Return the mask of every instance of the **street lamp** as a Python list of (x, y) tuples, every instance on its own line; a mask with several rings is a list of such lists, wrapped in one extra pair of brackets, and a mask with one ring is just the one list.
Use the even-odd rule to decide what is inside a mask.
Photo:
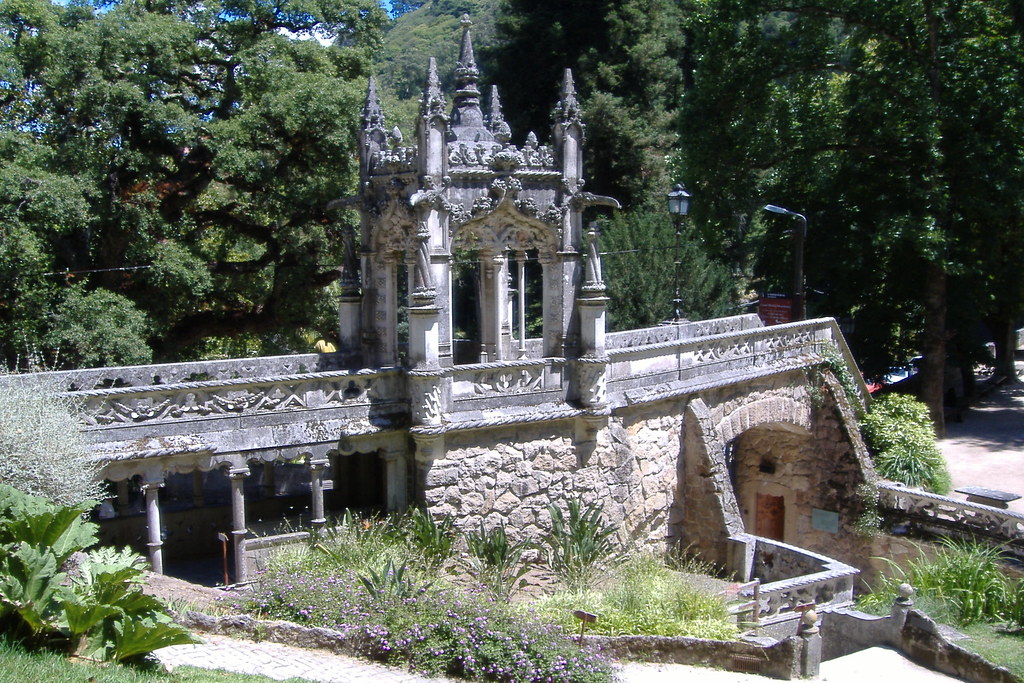
[(682, 217), (688, 214), (691, 195), (685, 189), (682, 184), (676, 184), (671, 192), (666, 194), (668, 212), (672, 215), (675, 229), (675, 244), (674, 251), (675, 257), (674, 266), (675, 270), (674, 297), (673, 301), (674, 307), (674, 322), (678, 322), (681, 316), (680, 275), (681, 264), (680, 259), (681, 227)]
[(793, 231), (794, 243), (794, 271), (792, 317), (794, 321), (802, 320), (806, 317), (803, 275), (804, 245), (808, 227), (806, 215), (772, 204), (768, 204), (763, 207), (768, 212), (796, 217), (802, 222), (798, 230)]

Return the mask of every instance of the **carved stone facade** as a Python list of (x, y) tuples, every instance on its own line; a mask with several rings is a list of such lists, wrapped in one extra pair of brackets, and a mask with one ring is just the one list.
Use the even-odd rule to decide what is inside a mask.
[[(491, 91), (488, 112), (483, 110), (468, 17), (464, 17), (461, 50), (455, 73), (456, 88), (449, 111), (433, 59), (430, 63), (415, 134), (410, 145), (398, 128), (388, 130), (374, 81), (370, 80), (360, 140), (362, 225), (361, 304), (343, 307), (342, 340), (354, 363), (381, 366), (405, 362), (416, 368), (451, 367), (457, 360), (453, 342), (460, 333), (454, 314), (453, 268), (457, 259), (472, 264), (477, 284), (474, 309), (462, 315), (477, 318), (472, 362), (494, 362), (527, 356), (524, 292), (542, 291), (542, 329), (539, 356), (571, 358), (588, 352), (580, 343), (580, 321), (575, 314), (576, 300), (581, 294), (584, 252), (583, 210), (592, 206), (618, 206), (615, 200), (583, 192), (582, 155), (584, 128), (570, 71), (566, 71), (561, 96), (556, 106), (551, 145), (541, 145), (535, 132), (528, 133), (520, 147), (511, 143), (512, 133), (504, 119), (496, 86)], [(526, 261), (540, 264), (541, 288), (526, 283)], [(398, 310), (404, 307), (410, 315), (409, 340), (399, 339)], [(513, 279), (518, 299), (511, 296)], [(420, 325), (411, 321), (419, 313)]]
[[(217, 530), (229, 532), (240, 580), (246, 580), (247, 547), (267, 548), (255, 530), (277, 514), (314, 529), (347, 507), (401, 510), (414, 501), (468, 529), (504, 522), (515, 537), (537, 536), (548, 527), (547, 507), (574, 498), (603, 502), (605, 515), (629, 538), (645, 544), (689, 546), (725, 566), (746, 567), (732, 557), (739, 538), (759, 525), (748, 498), (764, 491), (785, 499), (782, 541), (830, 552), (847, 542), (858, 503), (850, 491), (873, 478), (845, 396), (819, 373), (828, 349), (841, 351), (859, 378), (836, 322), (822, 319), (764, 328), (755, 315), (669, 323), (648, 329), (605, 334), (605, 290), (596, 230), (584, 228), (583, 210), (616, 202), (583, 192), (583, 122), (569, 71), (555, 109), (552, 143), (543, 146), (532, 132), (516, 147), (495, 91), (484, 114), (469, 27), (466, 20), (450, 110), (432, 63), (411, 143), (396, 129), (388, 130), (373, 81), (369, 86), (360, 138), (362, 224), (345, 235), (340, 304), (340, 348), (338, 353), (88, 370), (48, 375), (84, 406), (83, 431), (117, 494), (105, 503), (105, 526), (118, 539), (141, 539), (155, 567), (163, 567), (165, 545), (175, 554), (218, 547)], [(474, 272), (477, 343), (470, 358), (457, 358), (456, 266)], [(527, 335), (528, 292), (541, 297), (540, 338)], [(835, 533), (808, 521), (814, 509), (839, 515)], [(774, 474), (760, 469), (764, 461), (774, 463)]]

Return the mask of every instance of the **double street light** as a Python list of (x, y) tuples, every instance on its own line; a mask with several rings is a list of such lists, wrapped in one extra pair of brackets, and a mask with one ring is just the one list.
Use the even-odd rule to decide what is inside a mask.
[(762, 207), (768, 212), (796, 217), (801, 223), (799, 229), (793, 231), (794, 249), (794, 271), (792, 313), (792, 320), (798, 321), (806, 318), (803, 269), (804, 253), (804, 244), (807, 233), (807, 219), (805, 215), (773, 204), (769, 204)]
[(671, 192), (666, 195), (668, 211), (673, 217), (675, 230), (674, 265), (674, 279), (673, 320), (678, 323), (681, 316), (680, 273), (681, 266), (680, 255), (682, 218), (688, 214), (691, 196), (685, 189), (682, 184), (676, 184)]

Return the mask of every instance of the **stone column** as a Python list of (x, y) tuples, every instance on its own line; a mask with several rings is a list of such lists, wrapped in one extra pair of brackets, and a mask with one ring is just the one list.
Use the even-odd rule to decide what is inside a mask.
[(250, 472), (248, 466), (237, 468), (232, 468), (228, 474), (230, 480), (233, 524), (232, 532), (234, 549), (235, 565), (235, 580), (236, 584), (246, 583), (248, 579), (247, 574), (247, 565), (245, 555), (245, 537), (248, 532), (246, 527), (245, 510), (244, 483)]
[(328, 464), (328, 459), (311, 460), (309, 461), (311, 484), (312, 508), (312, 516), (311, 523), (315, 534), (318, 534), (326, 522), (324, 506), (323, 485), (323, 473), (325, 468)]
[(523, 359), (527, 356), (526, 345), (526, 273), (525, 269), (526, 261), (526, 253), (518, 250), (515, 254), (515, 259), (517, 268), (518, 286), (517, 298), (518, 300), (518, 318), (517, 322), (518, 332), (518, 358)]
[(141, 487), (145, 497), (147, 520), (148, 536), (147, 549), (152, 571), (157, 574), (163, 574), (161, 519), (158, 496), (159, 491), (164, 485), (164, 481), (152, 482), (147, 481), (143, 483)]
[(264, 462), (262, 471), (261, 484), (262, 495), (267, 498), (276, 496), (275, 469), (276, 462)]
[(204, 473), (199, 470), (192, 471), (193, 503), (193, 507), (203, 507), (205, 504), (204, 489)]
[(407, 457), (404, 451), (390, 449), (381, 454), (385, 464), (386, 492), (386, 512), (403, 512), (408, 505), (408, 492)]
[(117, 511), (118, 517), (122, 517), (127, 516), (130, 504), (129, 482), (127, 479), (123, 479), (116, 482), (117, 500), (118, 509)]

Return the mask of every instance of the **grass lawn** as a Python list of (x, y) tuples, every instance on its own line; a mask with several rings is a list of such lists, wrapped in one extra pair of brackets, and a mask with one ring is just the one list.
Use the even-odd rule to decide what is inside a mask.
[(1024, 631), (1009, 633), (1001, 631), (999, 626), (983, 623), (959, 628), (971, 639), (958, 641), (958, 645), (981, 655), (993, 663), (1006, 667), (1017, 677), (1024, 680)]
[[(273, 679), (261, 676), (254, 676), (207, 670), (190, 667), (178, 667), (171, 675), (157, 670), (110, 664), (94, 664), (72, 661), (57, 653), (36, 652), (30, 653), (20, 647), (0, 639), (0, 681), (22, 681), (34, 683), (66, 683), (70, 682), (117, 683), (272, 683)], [(290, 683), (300, 683), (301, 679), (290, 679)]]

